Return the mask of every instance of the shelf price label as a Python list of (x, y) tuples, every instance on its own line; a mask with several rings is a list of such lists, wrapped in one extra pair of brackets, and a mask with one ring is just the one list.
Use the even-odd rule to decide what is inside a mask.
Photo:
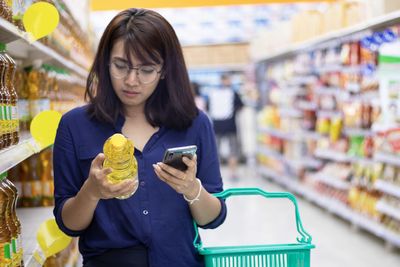
[(23, 16), (23, 23), (26, 30), (30, 37), (32, 43), (37, 40), (41, 38), (46, 36), (54, 31), (58, 25), (59, 21), (59, 14), (55, 6), (49, 3), (45, 2), (38, 2), (31, 5), (26, 11)]
[(54, 142), (58, 126), (62, 116), (59, 112), (53, 111), (44, 111), (35, 116), (33, 119), (30, 127), (31, 135), (40, 146), (41, 148), (45, 148), (53, 144)]

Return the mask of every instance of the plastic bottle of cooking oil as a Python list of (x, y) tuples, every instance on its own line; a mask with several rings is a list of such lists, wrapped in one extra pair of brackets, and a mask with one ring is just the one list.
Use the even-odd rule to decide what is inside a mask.
[(12, 231), (11, 231), (14, 239), (12, 241), (12, 248), (13, 256), (16, 255), (14, 263), (15, 262), (14, 266), (24, 266), (23, 261), (23, 252), (21, 234), (21, 224), (16, 212), (17, 203), (18, 195), (18, 190), (14, 184), (7, 178), (7, 174), (6, 172), (6, 177), (3, 181), (4, 188), (12, 195), (12, 198), (10, 214), (12, 221), (13, 225), (12, 227)]
[(9, 147), (13, 143), (12, 138), (12, 107), (10, 91), (8, 87), (9, 86), (9, 82), (10, 64), (5, 56), (5, 51), (6, 47), (4, 43), (0, 43), (0, 59), (5, 67), (4, 72), (0, 75), (2, 75), (2, 83), (3, 87), (2, 91), (3, 117), (3, 122), (5, 130), (3, 133), (3, 146), (5, 141), (5, 147)]
[[(107, 176), (108, 180), (112, 183), (118, 183), (123, 181), (127, 179), (138, 179), (137, 177), (138, 167), (136, 159), (134, 156), (134, 146), (132, 142), (126, 138), (121, 134), (115, 134), (107, 139), (104, 145), (103, 149), (105, 156), (105, 160), (103, 165), (105, 168), (109, 167), (112, 169), (112, 173)], [(137, 191), (137, 186), (134, 191), (127, 195), (116, 197), (119, 199), (124, 199), (128, 198), (133, 195)]]
[[(1, 187), (0, 188), (0, 265), (10, 267), (12, 263), (12, 249), (11, 245), (12, 239), (11, 232), (8, 226), (7, 222), (6, 217), (8, 202), (8, 196), (5, 190)], [(0, 177), (1, 181), (2, 180), (4, 176), (3, 173)]]
[(10, 121), (11, 143), (13, 146), (19, 142), (19, 123), (17, 106), (18, 98), (14, 85), (14, 81), (16, 69), (16, 63), (13, 58), (10, 57), (6, 52), (6, 48), (4, 44), (0, 48), (3, 57), (7, 60), (9, 67), (5, 77), (6, 77), (6, 87), (8, 90), (10, 97), (11, 104), (10, 111)]
[(6, 178), (7, 173), (5, 173), (1, 175), (0, 180), (0, 185), (1, 189), (3, 189), (7, 196), (7, 206), (5, 214), (6, 223), (11, 233), (11, 239), (12, 261), (12, 266), (15, 267), (20, 267), (21, 265), (21, 261), (18, 256), (20, 256), (16, 253), (18, 252), (18, 237), (19, 239), (18, 230), (18, 226), (15, 221), (13, 210), (13, 206), (15, 202), (15, 197), (14, 192), (10, 187), (6, 181), (7, 177)]

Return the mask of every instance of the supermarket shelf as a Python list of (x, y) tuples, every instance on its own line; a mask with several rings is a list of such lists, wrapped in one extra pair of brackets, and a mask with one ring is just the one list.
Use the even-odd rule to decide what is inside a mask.
[(0, 18), (0, 42), (7, 43), (7, 52), (15, 58), (28, 59), (32, 62), (38, 59), (48, 62), (54, 65), (59, 67), (66, 68), (79, 75), (82, 80), (87, 79), (88, 71), (71, 61), (65, 58), (57, 53), (53, 50), (48, 47), (37, 41), (30, 43), (30, 39), (28, 34), (20, 30), (15, 26), (4, 19)]
[(276, 137), (287, 140), (295, 140), (295, 136), (297, 135), (293, 134), (291, 135), (286, 132), (279, 129), (277, 129), (266, 127), (260, 127), (258, 130), (258, 132), (264, 133)]
[(33, 258), (33, 253), (38, 246), (36, 239), (36, 233), (41, 223), (46, 220), (54, 217), (52, 212), (54, 207), (39, 207), (37, 208), (17, 208), (17, 214), (21, 222), (22, 228), (22, 243), (24, 251), (23, 259), (26, 267), (34, 267), (38, 266)]
[(350, 128), (345, 128), (343, 131), (343, 133), (347, 136), (367, 136), (365, 137), (371, 136), (375, 133), (369, 129)]
[(285, 158), (282, 154), (267, 147), (265, 144), (259, 143), (257, 150), (258, 153), (268, 157), (270, 157), (277, 160), (281, 161), (286, 162)]
[(331, 160), (338, 162), (347, 162), (351, 161), (351, 157), (350, 157), (344, 153), (338, 152), (332, 150), (326, 149), (317, 149), (314, 154), (317, 157), (322, 159)]
[(18, 164), (32, 155), (41, 151), (42, 149), (35, 141), (32, 137), (23, 140), (19, 142), (19, 144), (10, 147), (4, 150), (0, 151), (0, 173), (2, 173), (13, 167)]
[(400, 186), (394, 184), (383, 180), (377, 180), (375, 183), (374, 188), (381, 191), (393, 196), (400, 198)]
[(396, 11), (388, 14), (371, 19), (367, 21), (341, 30), (333, 31), (313, 39), (299, 43), (293, 44), (257, 61), (262, 62), (260, 61), (266, 62), (281, 59), (295, 54), (299, 52), (305, 51), (310, 48), (320, 46), (325, 43), (332, 42), (338, 42), (342, 39), (368, 30), (381, 29), (387, 26), (390, 26), (396, 23), (400, 22), (400, 11)]
[(293, 160), (289, 159), (288, 161), (293, 168), (296, 169), (310, 168), (317, 169), (321, 167), (323, 163), (323, 162), (314, 158), (310, 157), (303, 157), (305, 158)]
[(321, 139), (322, 135), (318, 133), (313, 131), (299, 130), (294, 131), (290, 133), (281, 130), (268, 127), (259, 127), (258, 132), (264, 133), (270, 135), (283, 139), (293, 141), (300, 141), (306, 139), (311, 139), (316, 140)]
[(318, 181), (335, 188), (341, 190), (349, 190), (351, 186), (351, 185), (349, 182), (341, 180), (339, 178), (328, 176), (323, 175), (325, 174), (320, 174), (318, 173), (311, 176), (311, 177), (314, 181)]
[(285, 187), (290, 191), (294, 193), (302, 196), (306, 199), (348, 221), (355, 225), (368, 231), (397, 247), (400, 247), (400, 234), (397, 234), (387, 229), (382, 225), (356, 212), (342, 203), (338, 201), (322, 195), (300, 183), (297, 178), (279, 174), (267, 167), (263, 166), (258, 166), (259, 173), (264, 176), (269, 177), (277, 183)]
[(322, 162), (318, 160), (311, 157), (305, 157), (301, 159), (289, 159), (280, 153), (269, 148), (264, 144), (260, 143), (259, 143), (257, 151), (257, 153), (261, 154), (267, 157), (274, 158), (272, 159), (278, 160), (291, 167), (292, 169), (297, 170), (305, 168), (311, 168), (316, 169), (322, 166)]
[(374, 160), (380, 162), (386, 163), (392, 165), (400, 167), (400, 156), (399, 156), (392, 154), (380, 152), (374, 154)]
[(392, 206), (385, 201), (383, 200), (381, 200), (377, 203), (376, 208), (379, 212), (380, 212), (398, 220), (400, 220), (400, 209)]

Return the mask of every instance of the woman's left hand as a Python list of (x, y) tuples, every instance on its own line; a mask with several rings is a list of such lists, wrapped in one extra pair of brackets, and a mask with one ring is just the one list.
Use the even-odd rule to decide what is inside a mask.
[(182, 157), (183, 161), (188, 167), (187, 171), (182, 171), (174, 168), (166, 164), (160, 162), (156, 164), (153, 164), (153, 167), (157, 176), (163, 181), (169, 185), (177, 192), (184, 195), (188, 198), (191, 199), (195, 198), (199, 189), (199, 183), (196, 182), (197, 162), (197, 156), (195, 155), (191, 160), (187, 157)]

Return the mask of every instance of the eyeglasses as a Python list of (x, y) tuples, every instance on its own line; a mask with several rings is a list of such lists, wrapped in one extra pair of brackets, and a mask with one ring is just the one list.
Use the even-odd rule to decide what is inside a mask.
[(149, 65), (145, 65), (136, 67), (130, 67), (127, 63), (115, 60), (109, 64), (110, 73), (113, 77), (117, 79), (121, 79), (125, 78), (129, 75), (131, 70), (135, 70), (140, 83), (145, 84), (149, 84), (155, 81), (159, 73), (161, 73), (161, 69), (159, 72), (154, 66)]

